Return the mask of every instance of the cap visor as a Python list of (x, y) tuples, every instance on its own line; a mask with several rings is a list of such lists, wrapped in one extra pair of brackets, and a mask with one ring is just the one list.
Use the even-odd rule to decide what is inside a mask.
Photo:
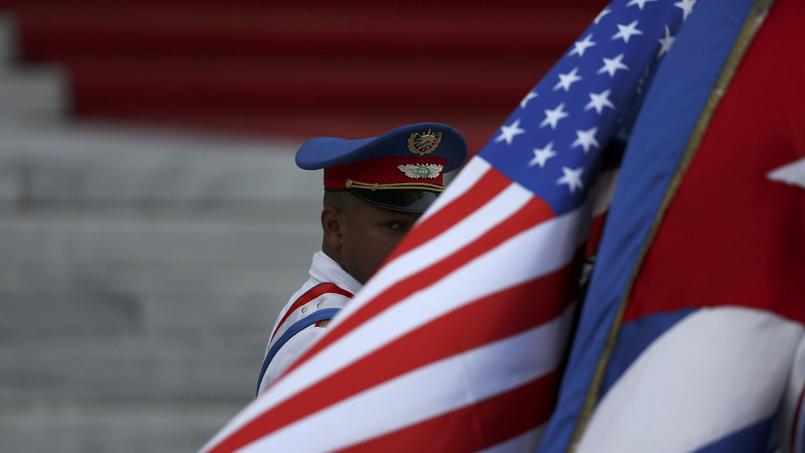
[(422, 213), (430, 206), (440, 193), (436, 192), (423, 190), (379, 190), (375, 191), (362, 189), (349, 189), (349, 192), (370, 204), (386, 209), (403, 212), (412, 213)]

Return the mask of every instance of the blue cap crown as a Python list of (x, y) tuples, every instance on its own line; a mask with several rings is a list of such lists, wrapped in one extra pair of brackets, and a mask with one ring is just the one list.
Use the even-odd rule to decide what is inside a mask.
[(301, 169), (315, 170), (337, 165), (384, 157), (424, 155), (431, 157), (440, 157), (446, 160), (444, 171), (451, 171), (459, 167), (467, 157), (467, 144), (460, 132), (447, 124), (425, 122), (407, 125), (396, 128), (380, 136), (351, 140), (333, 137), (321, 137), (310, 139), (301, 146), (296, 155), (296, 163)]

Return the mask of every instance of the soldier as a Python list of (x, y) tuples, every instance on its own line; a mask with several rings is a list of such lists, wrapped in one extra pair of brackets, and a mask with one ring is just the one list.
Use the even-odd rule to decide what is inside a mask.
[(435, 123), (420, 123), (396, 128), (381, 136), (354, 140), (326, 137), (310, 139), (295, 154), (298, 167), (308, 170), (324, 169), (324, 192), (321, 220), (323, 232), (322, 249), (314, 254), (309, 272), (310, 277), (290, 299), (281, 311), (271, 332), (258, 380), (258, 394), (280, 375), (324, 332), (327, 324), (373, 274), (419, 217), (444, 189), (443, 174), (458, 168), (467, 156), (467, 146), (461, 134), (451, 126)]

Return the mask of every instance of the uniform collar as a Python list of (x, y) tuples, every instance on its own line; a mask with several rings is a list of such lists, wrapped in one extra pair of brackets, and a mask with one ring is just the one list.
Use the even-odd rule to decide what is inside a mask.
[(312, 261), (309, 273), (312, 278), (321, 282), (332, 282), (343, 289), (355, 294), (359, 291), (362, 285), (348, 273), (337, 263), (321, 250), (313, 255)]

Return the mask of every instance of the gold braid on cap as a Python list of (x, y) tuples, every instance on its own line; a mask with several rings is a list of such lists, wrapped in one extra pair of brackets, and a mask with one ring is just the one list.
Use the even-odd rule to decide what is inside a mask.
[(372, 191), (383, 190), (423, 190), (435, 192), (440, 192), (444, 191), (444, 186), (426, 183), (394, 183), (384, 184), (355, 181), (351, 179), (347, 179), (345, 183), (346, 188), (367, 189)]

